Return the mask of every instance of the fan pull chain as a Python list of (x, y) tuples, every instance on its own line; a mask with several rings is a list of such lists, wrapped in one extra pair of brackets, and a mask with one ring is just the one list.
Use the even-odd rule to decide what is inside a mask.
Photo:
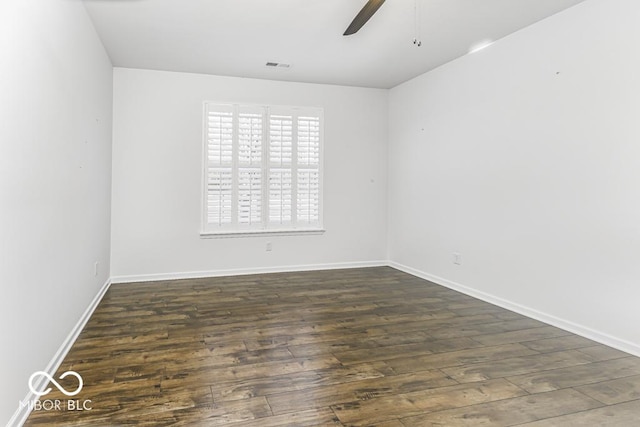
[(419, 17), (418, 16), (418, 0), (414, 0), (414, 33), (413, 44), (419, 47), (422, 45), (420, 38)]

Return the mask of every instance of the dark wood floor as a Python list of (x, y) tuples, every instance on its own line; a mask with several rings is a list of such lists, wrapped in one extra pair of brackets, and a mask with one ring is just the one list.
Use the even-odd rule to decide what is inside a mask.
[[(33, 411), (26, 425), (114, 426), (118, 425), (287, 426), (373, 426), (386, 427), (498, 425), (555, 426), (640, 426), (640, 359), (389, 268), (373, 268), (335, 271), (278, 274), (119, 285), (112, 286), (58, 371), (74, 370), (84, 377), (85, 387), (73, 400), (90, 400), (91, 411)], [(55, 389), (45, 399), (69, 399)]]

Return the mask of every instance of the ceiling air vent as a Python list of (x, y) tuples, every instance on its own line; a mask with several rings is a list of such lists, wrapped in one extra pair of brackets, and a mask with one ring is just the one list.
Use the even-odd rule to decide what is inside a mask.
[(268, 62), (265, 64), (267, 67), (284, 68), (289, 68), (290, 66), (290, 64), (281, 63), (275, 62)]

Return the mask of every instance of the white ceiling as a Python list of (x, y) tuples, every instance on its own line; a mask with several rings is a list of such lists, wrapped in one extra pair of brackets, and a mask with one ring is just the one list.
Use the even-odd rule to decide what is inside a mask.
[[(390, 88), (467, 53), (471, 46), (483, 40), (495, 40), (585, 0), (417, 0), (421, 48), (411, 43), (415, 35), (414, 14), (415, 0), (388, 0), (362, 29), (354, 35), (343, 37), (344, 30), (367, 0), (83, 0), (114, 66), (294, 81), (385, 88)], [(290, 69), (265, 67), (267, 61), (290, 63)]]

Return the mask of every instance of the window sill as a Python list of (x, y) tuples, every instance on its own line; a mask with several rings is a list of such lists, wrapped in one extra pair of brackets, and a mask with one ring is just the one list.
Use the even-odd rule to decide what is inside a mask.
[(222, 232), (204, 231), (200, 231), (200, 238), (203, 239), (231, 238), (248, 237), (273, 236), (284, 236), (321, 235), (327, 230), (314, 228), (315, 229), (276, 230), (278, 229), (270, 230), (255, 230), (233, 231), (220, 231)]

